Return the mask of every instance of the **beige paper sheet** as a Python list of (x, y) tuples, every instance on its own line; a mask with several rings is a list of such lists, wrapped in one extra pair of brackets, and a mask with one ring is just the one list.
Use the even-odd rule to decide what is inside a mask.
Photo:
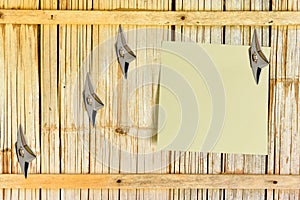
[[(255, 82), (249, 62), (248, 50), (249, 46), (213, 45), (207, 45), (192, 43), (170, 42), (163, 42), (162, 47), (162, 64), (160, 78), (160, 89), (159, 104), (157, 149), (204, 152), (216, 152), (267, 155), (268, 113), (268, 67), (263, 68), (258, 86)], [(267, 58), (270, 54), (270, 48), (262, 48)]]

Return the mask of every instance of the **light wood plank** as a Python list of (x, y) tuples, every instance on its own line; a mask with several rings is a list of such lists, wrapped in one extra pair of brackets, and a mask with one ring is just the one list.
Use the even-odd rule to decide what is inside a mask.
[(253, 175), (231, 174), (214, 175), (206, 174), (201, 175), (195, 174), (33, 174), (25, 180), (22, 175), (12, 174), (0, 174), (0, 188), (11, 188), (15, 189), (20, 188), (46, 188), (57, 189), (62, 188), (71, 189), (86, 189), (90, 188), (95, 189), (104, 188), (119, 189), (137, 189), (141, 188), (156, 189), (182, 188), (183, 189), (199, 188), (216, 189), (220, 189), (224, 188), (229, 189), (294, 189), (300, 189), (300, 175)]
[[(6, 102), (7, 96), (6, 98), (7, 88), (6, 90), (7, 84), (7, 67), (5, 67), (6, 62), (5, 59), (5, 39), (4, 41), (5, 35), (5, 26), (0, 26), (0, 64), (1, 62), (0, 71), (0, 81), (1, 79), (0, 87), (0, 91), (5, 95), (1, 95), (0, 100), (0, 116), (1, 114), (0, 123), (0, 128), (1, 134), (5, 133), (6, 131), (6, 119), (5, 121), (6, 115)], [(4, 173), (4, 167), (5, 169), (4, 162), (5, 155), (8, 151), (12, 151), (12, 149), (5, 149), (4, 147), (6, 146), (5, 137), (2, 136), (0, 139), (0, 144), (3, 149), (0, 153), (0, 162), (2, 163), (0, 166), (0, 173)], [(2, 196), (4, 200), (5, 198), (5, 190), (1, 189), (3, 190), (0, 190), (0, 196)], [(4, 3), (5, 2), (1, 1), (0, 6), (0, 8), (4, 8)]]
[[(41, 95), (41, 114), (42, 112), (41, 121), (41, 162), (41, 173), (60, 173), (59, 146), (59, 115), (58, 92), (58, 84), (57, 69), (58, 64), (57, 57), (58, 50), (57, 25), (42, 25), (40, 31), (40, 52), (41, 58), (40, 62), (41, 64), (40, 68), (41, 76), (41, 93), (44, 95)], [(43, 199), (58, 199), (60, 196), (59, 190), (42, 190), (41, 195)], [(56, 9), (55, 5), (58, 4), (56, 0), (52, 1), (41, 1), (41, 8), (46, 9)]]
[(109, 24), (116, 25), (120, 24), (135, 25), (209, 25), (213, 26), (232, 25), (263, 26), (300, 25), (300, 12), (292, 11), (282, 11), (278, 12), (272, 11), (229, 11), (225, 12), (221, 11), (210, 12), (202, 11), (175, 11), (127, 11), (97, 11), (55, 10), (20, 10), (0, 9), (1, 17), (0, 24), (74, 24), (72, 25), (81, 24)]
[[(272, 120), (274, 128), (272, 129), (271, 136), (274, 142), (272, 149), (273, 156), (270, 160), (271, 165), (269, 167), (268, 172), (278, 174), (292, 174), (291, 170), (297, 168), (299, 169), (299, 158), (294, 164), (292, 161), (292, 157), (299, 157), (299, 151), (295, 152), (292, 148), (294, 147), (299, 148), (299, 137), (293, 137), (293, 135), (299, 135), (299, 130), (292, 128), (298, 126), (298, 121), (293, 119), (298, 115), (298, 96), (299, 88), (298, 84), (294, 85), (289, 82), (276, 82), (272, 86), (274, 91), (273, 93), (274, 97), (272, 102), (275, 106), (272, 106)], [(272, 75), (279, 79), (294, 79), (295, 76), (298, 80), (299, 60), (296, 55), (297, 43), (297, 39), (292, 39), (297, 30), (284, 26), (285, 27), (272, 28), (272, 44), (274, 47), (272, 57), (273, 71)], [(275, 199), (300, 199), (299, 190), (295, 191), (288, 191), (276, 190), (274, 191), (268, 190), (268, 200), (275, 196)], [(293, 10), (297, 10), (297, 1), (288, 0), (290, 1), (272, 1), (272, 9), (278, 11)], [(299, 174), (297, 169), (296, 173)]]

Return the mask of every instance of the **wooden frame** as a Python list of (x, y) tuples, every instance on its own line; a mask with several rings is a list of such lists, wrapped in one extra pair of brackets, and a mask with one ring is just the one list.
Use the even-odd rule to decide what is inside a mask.
[[(72, 189), (102, 188), (125, 189), (152, 188), (156, 189), (179, 188), (183, 189), (188, 188), (225, 189), (300, 189), (300, 175), (248, 175), (226, 174), (215, 175), (199, 174), (75, 174), (29, 174), (28, 180), (21, 174), (0, 174), (0, 187), (9, 189), (24, 188), (61, 189), (59, 188)], [(205, 25), (212, 26), (235, 25), (258, 26), (291, 26), (300, 25), (300, 12), (282, 11), (223, 11), (210, 12), (200, 11), (192, 11), (188, 12), (180, 11), (100, 11), (46, 10), (0, 10), (0, 24), (87, 24), (120, 24), (149, 25)]]
[(190, 189), (195, 188), (218, 189), (300, 189), (300, 175), (247, 175), (225, 174), (216, 175), (198, 174), (75, 174), (30, 174), (27, 180), (23, 175), (10, 175), (0, 175), (0, 188), (10, 188), (14, 189), (21, 188), (33, 189), (31, 188), (52, 189), (58, 189), (62, 188), (67, 189), (97, 189), (101, 188), (116, 189), (140, 189), (144, 188), (149, 189), (166, 189), (173, 188)]
[(149, 25), (204, 25), (215, 26), (228, 25), (269, 26), (292, 25), (300, 25), (300, 12), (284, 11), (217, 11), (213, 12), (201, 11), (138, 11), (140, 10), (132, 11), (90, 11), (58, 10), (7, 10), (2, 9), (0, 12), (0, 24), (83, 24), (87, 25), (94, 24), (120, 24)]

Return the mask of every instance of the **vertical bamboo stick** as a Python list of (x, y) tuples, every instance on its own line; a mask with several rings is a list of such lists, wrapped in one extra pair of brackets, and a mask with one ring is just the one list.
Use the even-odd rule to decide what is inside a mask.
[[(3, 159), (3, 173), (11, 173), (11, 157), (13, 154), (13, 149), (11, 145), (12, 124), (12, 110), (11, 105), (10, 107), (12, 100), (11, 101), (12, 94), (11, 96), (12, 90), (12, 83), (14, 84), (11, 79), (13, 78), (12, 75), (13, 75), (12, 71), (16, 66), (16, 59), (12, 59), (11, 53), (10, 53), (13, 48), (16, 44), (11, 42), (13, 41), (17, 41), (13, 39), (15, 39), (15, 34), (14, 34), (12, 25), (6, 25), (5, 28), (5, 45), (5, 55), (4, 60), (6, 84), (5, 97), (6, 95), (5, 102), (5, 108), (6, 120), (5, 127), (6, 125), (5, 132), (5, 136), (3, 149), (10, 149), (11, 151), (4, 152)], [(4, 192), (4, 199), (11, 199), (12, 191), (11, 189), (5, 189)]]
[[(41, 37), (40, 45), (41, 43), (40, 51), (41, 59), (40, 63), (41, 63), (40, 69), (41, 73), (41, 91), (42, 95), (41, 102), (41, 114), (42, 112), (41, 121), (41, 162), (41, 173), (60, 173), (59, 148), (59, 117), (58, 96), (57, 73), (58, 69), (57, 54), (58, 51), (57, 46), (58, 42), (57, 33), (57, 25), (41, 25)], [(43, 199), (57, 199), (60, 197), (59, 190), (42, 190), (41, 195)], [(48, 2), (50, 1), (41, 1), (41, 9), (57, 9), (57, 1)]]
[[(103, 25), (98, 26), (93, 26), (93, 44), (95, 53), (92, 54), (96, 57), (93, 60), (93, 66), (94, 72), (97, 72), (97, 77), (101, 79), (99, 86), (98, 93), (103, 100), (105, 106), (100, 110), (99, 115), (101, 125), (98, 127), (96, 127), (95, 136), (96, 140), (95, 147), (95, 153), (93, 157), (95, 160), (95, 169), (94, 169), (96, 173), (109, 173), (110, 151), (109, 144), (111, 144), (109, 140), (112, 133), (111, 128), (106, 128), (106, 125), (110, 125), (111, 114), (110, 109), (111, 111), (113, 97), (110, 98), (109, 91), (114, 91), (110, 83), (109, 85), (110, 77), (108, 74), (111, 68), (110, 64), (111, 60), (108, 59), (112, 52), (107, 50), (110, 49), (105, 47), (106, 42), (110, 37), (109, 33), (110, 29), (108, 25), (103, 26)], [(111, 198), (109, 196), (109, 190), (104, 189), (102, 190), (94, 190), (93, 196), (95, 200), (100, 198), (105, 199)], [(109, 9), (109, 1), (94, 1), (94, 10), (103, 9)], [(107, 71), (103, 69), (110, 69)]]
[[(17, 54), (17, 34), (12, 25), (6, 25), (5, 30), (5, 43), (6, 57), (5, 57), (7, 72), (7, 78), (8, 82), (7, 89), (7, 103), (6, 108), (7, 106), (6, 118), (7, 116), (6, 144), (5, 148), (12, 150), (6, 154), (4, 160), (4, 173), (18, 173), (18, 164), (15, 158), (15, 152), (13, 146), (14, 139), (16, 142), (16, 137), (15, 132), (16, 134), (17, 118), (16, 113), (18, 113), (13, 111), (17, 109), (16, 96), (17, 84), (16, 80), (17, 62), (18, 57)], [(4, 199), (17, 198), (18, 194), (18, 190), (4, 190)], [(14, 5), (6, 5), (6, 8), (12, 7)]]
[[(25, 72), (24, 75), (25, 80), (24, 81), (25, 90), (24, 91), (25, 96), (24, 97), (24, 107), (25, 124), (28, 142), (30, 147), (38, 154), (39, 154), (40, 150), (40, 145), (39, 122), (39, 94), (38, 61), (37, 26), (24, 26), (24, 30), (25, 34), (20, 33), (25, 36), (25, 41), (21, 41), (22, 47), (22, 52), (23, 56), (22, 61)], [(41, 156), (37, 155), (37, 158), (30, 163), (31, 173), (40, 173), (40, 157)], [(33, 190), (25, 190), (26, 195), (26, 199), (34, 199), (39, 198), (39, 190)]]
[[(106, 140), (105, 134), (107, 130), (104, 128), (105, 123), (110, 117), (105, 115), (109, 110), (110, 106), (108, 101), (106, 80), (107, 76), (103, 71), (108, 63), (104, 62), (106, 61), (107, 52), (104, 52), (102, 47), (107, 37), (108, 30), (108, 26), (94, 25), (92, 28), (92, 62), (91, 64), (93, 73), (95, 73), (98, 78), (97, 93), (104, 103), (104, 107), (98, 111), (98, 121), (100, 121), (100, 126), (96, 126), (90, 133), (91, 134), (90, 141), (90, 173), (108, 173), (108, 165), (109, 161), (103, 159), (108, 158), (108, 154), (109, 148), (105, 142)], [(108, 199), (108, 190), (90, 190), (89, 195), (90, 199)], [(104, 9), (107, 3), (106, 1), (93, 1), (93, 9), (95, 10)]]
[[(276, 93), (275, 110), (273, 117), (274, 119), (274, 128), (272, 134), (275, 143), (274, 146), (274, 156), (270, 163), (273, 163), (273, 170), (271, 165), (269, 168), (268, 173), (285, 174), (292, 174), (294, 173), (299, 174), (299, 159), (293, 159), (299, 157), (299, 136), (298, 121), (297, 117), (298, 113), (299, 86), (297, 81), (299, 72), (299, 44), (297, 41), (297, 32), (300, 33), (298, 27), (293, 28), (289, 27), (272, 28), (272, 44), (275, 47), (272, 56), (272, 63), (275, 67), (272, 75), (279, 79), (291, 80), (292, 81), (275, 82), (274, 89)], [(276, 190), (274, 191), (268, 191), (268, 198), (275, 197), (275, 199), (299, 199), (299, 191), (281, 191)], [(272, 1), (272, 10), (298, 10), (297, 1), (288, 0), (290, 1)]]
[[(1, 62), (0, 69), (0, 91), (4, 94), (0, 96), (0, 130), (1, 134), (0, 141), (0, 145), (1, 149), (0, 154), (0, 163), (1, 161), (0, 168), (0, 173), (4, 173), (5, 165), (4, 165), (7, 152), (12, 151), (12, 149), (5, 149), (6, 143), (6, 125), (7, 127), (6, 118), (6, 106), (7, 82), (7, 78), (6, 72), (7, 74), (7, 69), (5, 59), (5, 25), (1, 25), (3, 26), (0, 26), (0, 64)], [(0, 196), (5, 197), (5, 190), (1, 188), (0, 192)], [(1, 2), (0, 5), (1, 8), (4, 8), (4, 2)]]
[[(283, 123), (282, 119), (284, 119), (282, 115), (284, 108), (284, 83), (277, 83), (273, 84), (275, 97), (274, 104), (274, 108), (272, 117), (274, 118), (274, 124), (271, 124), (275, 127), (272, 128), (271, 137), (274, 138), (274, 145), (272, 150), (274, 154), (273, 160), (269, 160), (268, 169), (269, 167), (269, 173), (272, 169), (272, 173), (279, 174), (280, 172), (280, 157), (282, 156), (280, 151), (281, 147), (282, 149), (280, 139), (281, 141), (280, 135), (282, 131), (282, 127)], [(272, 75), (274, 74), (276, 78), (283, 78), (285, 74), (285, 67), (284, 59), (285, 59), (284, 55), (285, 49), (284, 44), (286, 44), (286, 27), (280, 27), (276, 28), (272, 28), (272, 46), (274, 47), (271, 59), (272, 65), (275, 69)], [(287, 10), (287, 1), (276, 1), (272, 3), (272, 10)], [(275, 190), (271, 191), (269, 189), (268, 194), (268, 198), (279, 199), (279, 191)], [(280, 194), (286, 196), (286, 194), (282, 193)], [(277, 55), (282, 55), (278, 57)]]
[[(136, 43), (138, 51), (136, 53), (137, 59), (136, 57), (137, 68), (138, 68), (147, 64), (147, 50), (143, 49), (147, 46), (147, 40), (148, 34), (147, 36), (146, 26), (138, 26), (139, 31), (137, 33)], [(138, 142), (137, 144), (138, 148), (137, 157), (138, 155), (137, 162), (137, 173), (144, 173), (146, 169), (145, 157), (144, 154), (147, 153), (149, 143), (147, 143), (147, 139), (144, 138), (142, 132), (138, 130), (137, 132)], [(139, 128), (145, 126), (146, 122), (145, 115), (145, 104), (144, 102), (148, 96), (144, 93), (148, 90), (144, 87), (138, 89), (136, 95), (137, 93), (137, 102), (136, 100), (137, 106), (137, 127)], [(145, 72), (137, 70), (136, 76), (137, 85), (144, 82), (145, 78)], [(145, 199), (149, 198), (150, 193), (146, 190), (140, 189), (138, 193), (140, 199)], [(147, 9), (147, 1), (138, 0), (137, 5), (137, 9)]]
[[(72, 115), (73, 111), (72, 107), (73, 103), (72, 98), (72, 94), (74, 87), (72, 83), (72, 78), (76, 77), (76, 61), (77, 54), (76, 47), (76, 26), (70, 25), (60, 25), (59, 28), (59, 76), (60, 98), (60, 120), (61, 142), (61, 173), (75, 173), (76, 171), (76, 132), (75, 124), (72, 123), (73, 117)], [(61, 190), (61, 199), (74, 199), (76, 196), (74, 190)], [(60, 9), (71, 9), (75, 8), (75, 2), (69, 1), (60, 2)]]
[[(137, 64), (136, 59), (130, 63), (127, 80), (124, 80), (122, 73), (119, 79), (120, 85), (118, 86), (119, 90), (120, 99), (119, 108), (119, 112), (121, 112), (119, 116), (120, 123), (117, 127), (123, 128), (129, 135), (121, 135), (120, 140), (120, 173), (137, 173), (137, 154), (138, 144), (137, 131), (133, 127), (137, 125), (135, 119), (135, 112), (136, 114), (135, 106), (138, 101), (135, 97), (134, 93), (130, 93), (136, 86), (136, 76)], [(131, 49), (136, 53), (139, 51), (136, 47), (136, 40), (138, 33), (132, 29), (136, 29), (136, 26), (124, 26), (126, 40)], [(120, 199), (132, 199), (136, 198), (137, 194), (137, 190), (120, 190)], [(137, 4), (136, 0), (128, 0), (121, 3), (121, 7), (124, 8), (137, 9)]]
[[(115, 133), (115, 127), (117, 127), (119, 121), (118, 120), (119, 95), (117, 86), (119, 78), (121, 76), (121, 72), (117, 63), (107, 59), (104, 67), (108, 67), (108, 79), (107, 83), (108, 85), (107, 89), (107, 93), (109, 97), (107, 100), (111, 104), (106, 107), (109, 116), (109, 122), (110, 126), (106, 130), (105, 134), (107, 134), (109, 150), (105, 156), (108, 163), (109, 168), (103, 168), (109, 173), (120, 173), (120, 135)], [(114, 25), (107, 26), (107, 40), (115, 40), (112, 38), (116, 38), (118, 29), (118, 26)], [(118, 9), (121, 5), (119, 0), (115, 0), (113, 1), (105, 1), (104, 8), (107, 9)], [(110, 47), (103, 51), (103, 55), (108, 55), (111, 59), (115, 54), (114, 43), (109, 43)], [(113, 190), (108, 190), (108, 194), (104, 193), (105, 197), (107, 194), (109, 197), (114, 199), (119, 197), (120, 191), (115, 189)]]
[[(298, 125), (298, 119), (299, 113), (298, 109), (299, 95), (299, 82), (297, 82), (299, 72), (300, 60), (300, 52), (299, 34), (297, 36), (297, 32), (299, 33), (299, 27), (288, 27), (287, 33), (286, 56), (286, 78), (293, 80), (293, 82), (285, 84), (286, 99), (285, 114), (285, 121), (284, 130), (281, 135), (281, 142), (283, 139), (287, 148), (281, 148), (283, 155), (280, 161), (283, 169), (279, 169), (281, 174), (300, 174), (299, 160), (300, 154), (300, 137)], [(287, 4), (287, 9), (290, 11), (299, 11), (300, 9), (299, 5), (300, 5), (299, 1), (295, 0), (288, 0)], [(288, 191), (288, 199), (300, 199), (300, 190)], [(284, 147), (284, 145), (281, 146)]]
[[(118, 151), (112, 151), (112, 149), (116, 150), (118, 147), (115, 141), (114, 128), (113, 128), (116, 121), (113, 113), (116, 106), (116, 96), (114, 96), (115, 86), (117, 82), (117, 65), (110, 60), (115, 53), (113, 49), (113, 43), (108, 42), (108, 44), (105, 41), (113, 40), (116, 36), (117, 31), (117, 27), (115, 25), (113, 28), (109, 25), (105, 26), (98, 26), (98, 32), (99, 42), (97, 45), (101, 47), (98, 53), (99, 59), (103, 61), (99, 63), (101, 69), (108, 69), (106, 70), (99, 70), (100, 74), (104, 73), (104, 80), (105, 86), (103, 89), (105, 102), (104, 103), (105, 105), (102, 112), (103, 119), (101, 119), (103, 129), (96, 133), (101, 133), (99, 140), (101, 146), (97, 149), (97, 155), (96, 170), (102, 171), (102, 173), (118, 173), (116, 167), (119, 160)], [(112, 190), (103, 189), (101, 192), (102, 199), (114, 198), (118, 198), (118, 190)], [(103, 10), (111, 9), (112, 7), (116, 8), (116, 2), (104, 1), (98, 1), (98, 8)], [(104, 45), (111, 45), (108, 49)], [(104, 59), (100, 58), (104, 57)]]
[[(7, 110), (7, 93), (8, 89), (7, 86), (8, 82), (7, 73), (7, 61), (6, 63), (7, 54), (5, 49), (6, 45), (6, 43), (4, 39), (6, 38), (5, 34), (6, 30), (6, 26), (2, 24), (1, 29), (1, 48), (2, 46), (1, 53), (1, 62), (2, 64), (0, 68), (1, 70), (1, 74), (3, 77), (1, 78), (2, 82), (1, 86), (1, 91), (3, 91), (3, 95), (1, 95), (1, 116), (1, 134), (4, 135), (0, 138), (1, 144), (0, 143), (2, 149), (3, 149), (0, 154), (1, 155), (0, 159), (1, 158), (0, 162), (2, 163), (1, 166), (1, 173), (5, 173), (6, 167), (6, 163), (7, 153), (12, 151), (12, 149), (8, 149), (7, 147), (6, 138), (7, 138), (5, 132), (6, 134), (7, 126)], [(4, 194), (6, 194), (6, 190), (4, 189), (0, 191), (0, 195), (4, 197), (2, 198), (5, 199), (7, 195)], [(2, 7), (0, 8), (5, 8), (5, 2), (2, 1), (0, 5)]]
[[(0, 149), (1, 147), (0, 156), (0, 172), (2, 175), (4, 168), (4, 155), (7, 151), (11, 151), (11, 149), (4, 149), (5, 143), (5, 136), (6, 120), (5, 113), (6, 115), (5, 109), (6, 111), (5, 107), (6, 103), (5, 104), (6, 96), (6, 79), (7, 81), (5, 74), (6, 74), (5, 63), (5, 44), (4, 40), (5, 36), (4, 34), (5, 30), (5, 25), (1, 25), (3, 26), (0, 26), (0, 72), (0, 91), (4, 94), (0, 96), (0, 135), (1, 133), (0, 142)], [(0, 191), (0, 196), (4, 197), (4, 191), (2, 188)]]
[[(96, 138), (96, 132), (97, 126), (94, 130), (90, 130), (90, 147), (89, 151), (90, 155), (89, 160), (89, 169), (90, 173), (101, 173), (96, 171), (97, 159), (97, 151), (96, 149), (97, 145), (96, 144), (98, 140)], [(91, 46), (92, 44), (91, 51), (92, 51), (91, 64), (93, 71), (93, 72), (97, 74), (97, 77), (99, 77), (97, 68), (95, 67), (99, 66), (99, 61), (98, 54), (93, 53), (98, 44), (99, 39), (98, 36), (98, 25), (97, 27), (96, 25), (91, 27), (92, 31)], [(101, 197), (101, 190), (89, 190), (89, 199), (96, 199), (95, 196)], [(93, 1), (93, 9), (96, 10), (98, 9), (98, 2)], [(101, 99), (102, 95), (102, 93), (97, 93), (99, 94)], [(86, 113), (82, 114), (86, 116)], [(100, 92), (102, 91), (101, 89)]]
[[(25, 107), (25, 101), (24, 103), (25, 98), (24, 89), (25, 91), (24, 77), (25, 71), (25, 67), (24, 63), (22, 50), (25, 38), (24, 34), (25, 36), (24, 25), (22, 25), (16, 29), (16, 48), (14, 53), (15, 53), (17, 57), (16, 74), (16, 79), (15, 81), (16, 89), (17, 90), (12, 93), (16, 92), (14, 97), (15, 99), (17, 114), (16, 119), (12, 124), (12, 148), (15, 140), (16, 142), (17, 138), (18, 137), (14, 134), (17, 130), (18, 129), (18, 125), (21, 124), (26, 135), (29, 143), (30, 139), (29, 137), (28, 139), (29, 134), (27, 134), (27, 130), (25, 118), (25, 111), (24, 113)], [(13, 189), (12, 197), (15, 198), (20, 198), (24, 199), (26, 198), (26, 194), (24, 189), (19, 189), (19, 191), (15, 190), (15, 193)], [(12, 173), (18, 173), (22, 170), (19, 171), (19, 167), (17, 162), (13, 162), (14, 164), (13, 163)], [(13, 152), (14, 157), (12, 159), (13, 161), (16, 154), (16, 152)], [(19, 35), (21, 31), (23, 34)], [(27, 171), (30, 172), (30, 170)]]
[[(77, 136), (78, 137), (77, 144), (77, 173), (90, 173), (90, 152), (91, 148), (90, 145), (92, 141), (90, 137), (95, 129), (90, 124), (82, 103), (82, 94), (85, 78), (86, 80), (86, 72), (89, 71), (91, 75), (92, 81), (94, 85), (97, 93), (98, 85), (98, 81), (99, 77), (94, 75), (97, 73), (94, 73), (95, 69), (91, 65), (92, 62), (89, 56), (91, 52), (92, 46), (92, 29), (90, 25), (82, 25), (78, 27), (78, 41), (79, 47), (78, 51), (79, 55), (79, 65), (77, 79), (78, 84), (77, 97), (78, 104), (77, 105), (77, 131), (78, 129)], [(81, 10), (92, 10), (92, 0), (81, 0), (78, 7)], [(89, 190), (80, 190), (81, 199), (87, 199), (89, 196)], [(99, 121), (99, 116), (97, 116), (95, 120)], [(82, 131), (82, 127), (84, 127)]]
[[(36, 146), (36, 141), (39, 141), (39, 134), (37, 134), (38, 120), (39, 116), (35, 116), (37, 113), (33, 111), (39, 109), (38, 90), (37, 73), (29, 73), (32, 71), (37, 71), (37, 62), (30, 62), (30, 60), (37, 61), (37, 43), (32, 43), (32, 38), (36, 39), (36, 29), (33, 29), (25, 25), (5, 25), (3, 33), (5, 43), (4, 50), (4, 60), (2, 61), (4, 65), (5, 87), (3, 91), (5, 98), (5, 121), (6, 119), (5, 128), (3, 133), (4, 139), (2, 148), (9, 150), (10, 151), (3, 151), (3, 173), (19, 173), (20, 169), (18, 164), (14, 147), (14, 143), (16, 142), (18, 125), (22, 125), (26, 134), (29, 145), (35, 150), (39, 151), (39, 145)], [(2, 195), (4, 199), (24, 198), (28, 198), (35, 199), (36, 195), (35, 190), (10, 190), (6, 189)], [(27, 2), (2, 2), (0, 7), (7, 8), (12, 8), (19, 7), (27, 9), (30, 8), (36, 8), (35, 1), (30, 4)], [(37, 172), (39, 167), (39, 158), (31, 163), (29, 173)]]

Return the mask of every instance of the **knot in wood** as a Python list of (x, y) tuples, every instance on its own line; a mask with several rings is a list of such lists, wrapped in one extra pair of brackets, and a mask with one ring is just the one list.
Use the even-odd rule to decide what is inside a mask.
[(128, 133), (121, 128), (119, 127), (115, 129), (115, 132), (122, 135), (126, 135)]

